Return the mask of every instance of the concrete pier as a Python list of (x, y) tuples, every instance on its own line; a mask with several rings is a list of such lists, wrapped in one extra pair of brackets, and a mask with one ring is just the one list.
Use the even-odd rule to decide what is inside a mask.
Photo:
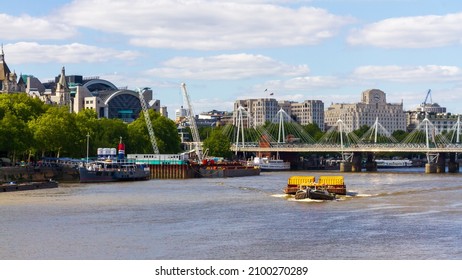
[(357, 152), (353, 153), (352, 164), (352, 172), (361, 172), (362, 170), (362, 153), (355, 153)]
[(428, 163), (426, 164), (425, 165), (425, 173), (428, 174), (432, 173), (436, 173), (437, 169), (437, 165), (434, 163)]
[(352, 163), (350, 162), (341, 162), (340, 165), (340, 172), (351, 172), (352, 170)]
[(438, 160), (436, 164), (436, 173), (445, 173), (446, 171), (446, 153), (439, 153)]
[(460, 163), (456, 162), (456, 153), (449, 153), (448, 171), (448, 173), (459, 173), (459, 164)]
[(373, 172), (377, 171), (377, 164), (374, 159), (374, 154), (372, 153), (367, 153), (366, 165), (365, 167), (367, 172)]

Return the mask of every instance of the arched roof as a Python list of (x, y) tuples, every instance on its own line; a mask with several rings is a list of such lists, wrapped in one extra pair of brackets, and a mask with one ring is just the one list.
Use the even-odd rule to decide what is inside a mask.
[(139, 95), (135, 91), (129, 90), (118, 90), (113, 92), (105, 97), (104, 98), (104, 103), (107, 105), (110, 101), (118, 96), (123, 95), (130, 95), (138, 99), (139, 101)]
[(104, 102), (108, 109), (108, 118), (118, 118), (128, 122), (135, 120), (139, 115), (142, 109), (138, 94), (136, 92), (129, 90), (121, 90), (114, 92), (104, 98)]
[(118, 89), (115, 85), (110, 82), (106, 80), (98, 79), (92, 79), (85, 83), (84, 86), (87, 90), (93, 93), (93, 92), (97, 92), (111, 90), (116, 90)]

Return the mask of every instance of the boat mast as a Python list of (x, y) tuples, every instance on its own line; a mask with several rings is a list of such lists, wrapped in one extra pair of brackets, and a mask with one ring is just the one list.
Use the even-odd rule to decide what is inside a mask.
[(86, 134), (87, 140), (87, 146), (86, 157), (86, 161), (88, 165), (89, 159), (89, 138), (90, 136), (88, 132), (87, 131), (87, 136)]

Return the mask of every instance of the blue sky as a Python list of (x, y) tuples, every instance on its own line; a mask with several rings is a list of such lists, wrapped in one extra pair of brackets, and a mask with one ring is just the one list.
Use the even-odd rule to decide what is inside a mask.
[(152, 87), (155, 98), (168, 108), (170, 118), (183, 102), (180, 84), (185, 81), (196, 114), (213, 109), (231, 111), (235, 100), (270, 96), (279, 100), (301, 101), (314, 99), (324, 101), (326, 110), (331, 103), (355, 103), (360, 101), (362, 91), (376, 87), (387, 93), (387, 103), (403, 103), (406, 110), (411, 110), (424, 101), (428, 89), (432, 89), (432, 101), (446, 107), (450, 113), (462, 113), (462, 1), (450, 0), (305, 0), (247, 0), (225, 1), (189, 0), (76, 0), (8, 1), (0, 0), (1, 7), (0, 16), (0, 38), (9, 68), (19, 74), (32, 74), (44, 82), (58, 76), (63, 65), (68, 75), (98, 76), (113, 82), (116, 86), (134, 89), (138, 87)]

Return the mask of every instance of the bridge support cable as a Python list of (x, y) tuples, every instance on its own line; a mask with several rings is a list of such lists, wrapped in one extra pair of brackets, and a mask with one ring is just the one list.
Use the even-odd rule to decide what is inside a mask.
[(457, 123), (457, 128), (456, 133), (457, 131), (456, 142), (458, 144), (460, 144), (460, 125), (461, 127), (460, 123), (461, 124), (460, 120), (460, 116), (459, 114), (458, 119), (456, 125)]
[[(235, 139), (235, 146), (238, 147), (240, 143), (243, 148), (245, 146), (244, 131), (244, 120), (243, 111), (245, 111), (245, 109), (241, 106), (239, 106), (237, 113), (236, 119), (236, 123), (237, 131)], [(238, 150), (237, 151), (236, 149), (235, 154), (237, 154)], [(241, 142), (238, 141), (242, 140), (241, 141)]]
[(459, 145), (461, 144), (460, 139), (462, 131), (461, 129), (461, 125), (460, 116), (458, 116), (457, 121), (452, 127), (449, 134), (450, 136), (448, 140), (453, 144)]
[(377, 117), (374, 124), (369, 128), (360, 139), (361, 143), (368, 144), (368, 143), (375, 144), (383, 144), (398, 143), (398, 139), (397, 141), (388, 130), (380, 124)]
[(307, 133), (307, 131), (288, 114), (281, 108), (276, 115), (271, 121), (268, 125), (263, 126), (264, 130), (269, 134), (274, 142), (279, 143), (275, 146), (280, 146), (279, 144), (292, 144), (296, 143), (303, 144), (313, 144), (316, 142), (312, 136)]
[(284, 120), (282, 116), (282, 113), (280, 114), (281, 111), (285, 111), (282, 109), (280, 109), (278, 113), (279, 118), (278, 137), (277, 143), (285, 143), (286, 136), (285, 135)]
[(344, 150), (343, 133), (343, 123), (344, 125), (343, 121), (339, 123), (342, 124), (339, 127), (340, 138), (340, 142), (342, 158), (343, 161), (346, 161), (345, 156)]
[(353, 147), (357, 147), (361, 142), (359, 138), (353, 133), (352, 129), (345, 124), (340, 118), (333, 127), (331, 127), (321, 138), (316, 145), (321, 148), (331, 146), (337, 146), (342, 157), (342, 161), (351, 161), (353, 155), (351, 149)]

